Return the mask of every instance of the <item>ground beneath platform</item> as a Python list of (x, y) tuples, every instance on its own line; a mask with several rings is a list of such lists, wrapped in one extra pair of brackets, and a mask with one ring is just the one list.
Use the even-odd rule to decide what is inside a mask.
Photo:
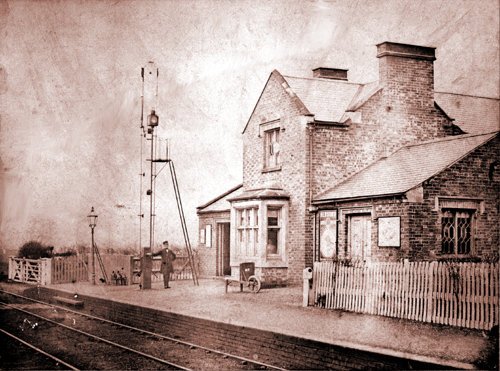
[[(256, 294), (247, 291), (240, 292), (238, 286), (230, 286), (228, 294), (224, 294), (225, 282), (218, 279), (199, 279), (199, 286), (195, 286), (192, 281), (172, 281), (170, 289), (164, 289), (161, 283), (154, 283), (151, 290), (140, 290), (138, 285), (124, 286), (94, 285), (85, 282), (72, 284), (52, 285), (48, 287), (74, 294), (94, 296), (107, 299), (210, 320), (270, 331), (341, 346), (412, 359), (433, 362), (459, 368), (485, 367), (487, 359), (498, 345), (498, 334), (492, 337), (488, 332), (398, 319), (310, 307), (302, 308), (302, 287), (282, 287), (262, 290)], [(6, 289), (19, 285), (9, 284), (1, 284)]]

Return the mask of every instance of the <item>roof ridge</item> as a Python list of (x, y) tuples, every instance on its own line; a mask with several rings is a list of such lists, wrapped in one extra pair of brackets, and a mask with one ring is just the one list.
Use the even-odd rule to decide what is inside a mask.
[(342, 80), (327, 78), (304, 77), (286, 75), (281, 75), (285, 78), (291, 78), (307, 80), (319, 81), (328, 82), (333, 82), (345, 84), (356, 85), (365, 85), (365, 84), (353, 82), (351, 81)]
[(403, 146), (399, 148), (396, 152), (400, 150), (408, 147), (412, 147), (429, 144), (434, 143), (442, 142), (451, 140), (455, 140), (473, 137), (480, 136), (485, 136), (500, 132), (498, 129), (497, 131), (495, 131), (484, 133), (476, 133), (457, 135), (452, 135), (440, 138), (433, 139), (419, 142), (410, 143)]
[(498, 100), (500, 100), (500, 97), (491, 97), (476, 95), (465, 94), (461, 93), (457, 93), (441, 91), (434, 90), (434, 93), (438, 93), (445, 94), (455, 95), (469, 97), (485, 99)]
[(215, 203), (228, 195), (239, 189), (239, 188), (243, 187), (243, 183), (241, 183), (236, 186), (235, 186), (223, 193), (213, 199), (209, 201), (203, 205), (196, 207), (199, 210), (206, 208), (211, 205)]

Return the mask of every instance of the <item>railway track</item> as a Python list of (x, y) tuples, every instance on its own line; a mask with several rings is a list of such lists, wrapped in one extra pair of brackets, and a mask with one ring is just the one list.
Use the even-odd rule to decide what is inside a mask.
[(5, 332), (17, 337), (21, 341), (41, 350), (48, 356), (52, 356), (53, 362), (60, 367), (67, 369), (146, 369), (213, 370), (229, 369), (233, 370), (258, 369), (284, 370), (283, 368), (241, 357), (134, 327), (115, 322), (68, 308), (39, 301), (11, 292), (0, 290), (1, 297), (0, 306), (3, 320), (1, 326)]
[(78, 369), (66, 362), (56, 357), (29, 343), (24, 341), (10, 332), (0, 329), (0, 342), (2, 345), (0, 352), (0, 360), (1, 368), (6, 370), (23, 369), (70, 370), (78, 370)]

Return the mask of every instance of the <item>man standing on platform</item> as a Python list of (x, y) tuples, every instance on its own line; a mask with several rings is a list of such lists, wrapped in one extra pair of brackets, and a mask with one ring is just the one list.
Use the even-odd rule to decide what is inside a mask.
[(164, 288), (170, 288), (169, 283), (170, 275), (173, 270), (173, 261), (177, 258), (174, 252), (169, 249), (168, 241), (163, 241), (163, 249), (151, 255), (153, 256), (157, 256), (161, 255), (161, 273), (163, 274)]

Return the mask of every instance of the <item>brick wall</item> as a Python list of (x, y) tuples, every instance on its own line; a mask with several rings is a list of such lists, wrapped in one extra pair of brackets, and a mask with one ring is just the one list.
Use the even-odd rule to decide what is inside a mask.
[[(475, 215), (474, 232), (474, 250), (473, 257), (498, 257), (498, 248), (500, 241), (499, 211), (500, 185), (500, 172), (498, 168), (500, 161), (500, 140), (499, 136), (476, 150), (447, 169), (425, 182), (422, 187), (423, 202), (415, 202), (402, 197), (383, 198), (366, 201), (332, 203), (328, 208), (339, 209), (338, 240), (339, 255), (344, 257), (348, 247), (348, 230), (347, 215), (354, 210), (361, 208), (370, 212), (372, 217), (371, 234), (371, 252), (372, 260), (379, 261), (397, 261), (402, 259), (419, 260), (434, 260), (440, 258), (441, 242), (441, 227), (440, 210), (436, 208), (436, 197), (451, 197), (476, 199), (483, 204), (484, 211), (478, 210)], [(400, 216), (400, 231), (401, 247), (378, 247), (378, 221), (380, 217)], [(491, 170), (493, 163), (497, 163), (495, 170)]]
[[(436, 197), (441, 196), (471, 198), (476, 198), (484, 202), (484, 213), (478, 211), (475, 216), (475, 255), (479, 256), (494, 255), (498, 257), (499, 237), (500, 233), (499, 218), (500, 174), (499, 166), (500, 160), (500, 138), (497, 137), (474, 151), (466, 157), (424, 183), (424, 202), (420, 204), (413, 204), (410, 210), (412, 215), (411, 228), (416, 231), (412, 239), (412, 259), (423, 259), (433, 256), (439, 257), (441, 242), (441, 222), (439, 216), (439, 211), (435, 209), (435, 203)], [(493, 162), (497, 164), (495, 170), (491, 170)]]
[[(230, 218), (230, 211), (219, 211), (217, 212), (204, 213), (198, 214), (199, 224), (198, 236), (196, 238), (195, 246), (197, 246), (196, 251), (199, 258), (199, 275), (202, 277), (211, 277), (222, 274), (221, 272), (217, 272), (218, 260), (217, 247), (217, 223), (222, 222), (229, 222)], [(206, 239), (204, 243), (200, 242), (200, 231), (205, 229), (206, 225), (211, 225), (211, 247), (208, 247)]]
[[(313, 184), (313, 195), (318, 195), (369, 165), (378, 159), (391, 153), (409, 143), (452, 135), (453, 131), (450, 120), (438, 109), (434, 106), (433, 75), (433, 61), (391, 56), (384, 56), (379, 59), (379, 82), (383, 89), (374, 95), (357, 110), (361, 113), (361, 123), (351, 123), (346, 126), (312, 126), (313, 137), (312, 171), (314, 175)], [(385, 256), (389, 259), (400, 257), (403, 253), (389, 250), (379, 250), (379, 257)], [(392, 212), (388, 206), (379, 205), (376, 213)], [(312, 251), (313, 239), (309, 237), (307, 250)]]
[[(289, 283), (300, 283), (302, 278), (302, 271), (305, 265), (306, 228), (305, 224), (308, 192), (307, 165), (307, 142), (306, 125), (302, 110), (294, 102), (295, 97), (290, 95), (282, 84), (286, 84), (281, 76), (277, 73), (273, 72), (243, 135), (243, 184), (245, 189), (260, 188), (271, 185), (280, 187), (290, 195), (288, 235), (286, 245), (286, 255), (288, 262), (288, 277)], [(281, 171), (263, 172), (264, 158), (264, 136), (259, 125), (274, 120), (280, 120), (280, 145)]]
[[(361, 201), (334, 203), (329, 207), (332, 209), (337, 209), (339, 221), (338, 226), (338, 253), (339, 257), (346, 257), (350, 255), (350, 250), (348, 238), (348, 231), (349, 225), (348, 221), (349, 215), (364, 214), (369, 213), (371, 218), (371, 261), (398, 261), (404, 258), (408, 257), (410, 248), (409, 234), (409, 207), (408, 203), (404, 202), (402, 197), (395, 197), (388, 199), (378, 199), (367, 201)], [(382, 247), (378, 246), (378, 218), (382, 217), (400, 217), (400, 234), (401, 246), (397, 247)]]

